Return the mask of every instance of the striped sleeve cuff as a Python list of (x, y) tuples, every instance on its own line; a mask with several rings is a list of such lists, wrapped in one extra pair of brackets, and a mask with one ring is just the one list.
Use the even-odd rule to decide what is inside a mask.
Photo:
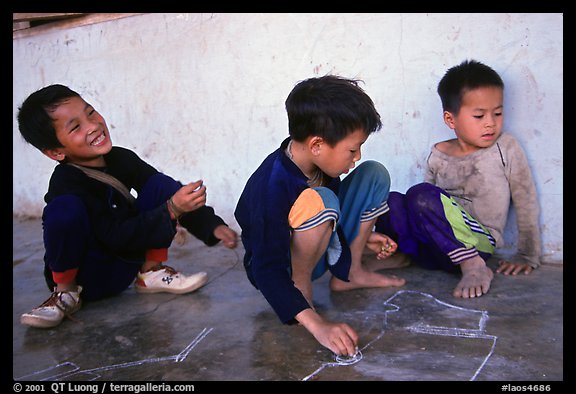
[(360, 221), (363, 222), (369, 221), (381, 215), (386, 213), (390, 210), (386, 200), (381, 205), (375, 208), (368, 211), (363, 212), (361, 216)]

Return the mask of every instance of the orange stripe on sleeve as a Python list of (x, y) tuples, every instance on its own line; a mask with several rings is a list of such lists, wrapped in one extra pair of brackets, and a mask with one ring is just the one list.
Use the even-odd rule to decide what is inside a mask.
[(307, 221), (326, 209), (326, 208), (322, 199), (318, 192), (311, 188), (306, 188), (299, 196), (293, 205), (289, 213), (288, 219), (289, 223), (292, 228), (297, 228)]

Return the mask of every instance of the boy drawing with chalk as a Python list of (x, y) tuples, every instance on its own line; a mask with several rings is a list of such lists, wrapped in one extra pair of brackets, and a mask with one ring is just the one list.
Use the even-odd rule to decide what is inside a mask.
[(453, 296), (467, 298), (478, 297), (488, 292), (493, 278), (493, 272), (486, 264), (487, 259), (494, 254), (495, 248), (503, 244), (503, 234), (511, 201), (517, 210), (518, 254), (511, 260), (500, 260), (496, 272), (506, 275), (528, 274), (540, 266), (539, 206), (536, 190), (525, 154), (516, 139), (511, 135), (503, 132), (503, 81), (493, 69), (472, 59), (449, 69), (439, 83), (438, 92), (442, 102), (444, 123), (456, 133), (456, 138), (434, 144), (428, 159), (424, 183), (413, 186), (404, 194), (392, 192), (388, 200), (390, 211), (378, 219), (376, 229), (390, 235), (398, 244), (399, 251), (408, 254), (412, 260), (423, 267), (461, 273), (462, 277), (453, 292)]
[[(53, 327), (80, 308), (82, 301), (94, 300), (120, 293), (136, 279), (135, 287), (138, 292), (146, 293), (165, 292), (180, 294), (192, 292), (207, 283), (207, 274), (202, 272), (186, 276), (163, 264), (168, 259), (168, 249), (176, 233), (176, 222), (210, 247), (222, 241), (226, 247), (233, 248), (237, 245), (237, 235), (206, 203), (206, 187), (201, 180), (184, 185), (154, 168), (128, 149), (112, 145), (110, 133), (104, 118), (76, 92), (63, 85), (50, 85), (31, 94), (19, 108), (18, 118), (19, 128), (24, 139), (50, 158), (58, 162), (51, 176), (42, 217), (44, 246), (44, 275), (52, 294), (44, 303), (21, 316), (21, 323), (33, 327)], [(139, 194), (135, 199), (128, 190), (132, 188)]]
[[(374, 272), (383, 267), (373, 266), (369, 269), (362, 264), (362, 252), (366, 247), (375, 252), (380, 260), (390, 256), (396, 249), (396, 243), (385, 235), (372, 231), (377, 217), (388, 211), (387, 201), (390, 184), (389, 173), (383, 165), (374, 161), (366, 161), (352, 171), (361, 156), (361, 147), (370, 134), (381, 128), (381, 120), (370, 97), (358, 86), (358, 81), (330, 75), (303, 81), (297, 84), (288, 96), (285, 103), (288, 116), (289, 135), (274, 152), (267, 157), (249, 179), (237, 204), (235, 216), (242, 230), (241, 238), (245, 248), (244, 264), (249, 280), (263, 295), (284, 324), (301, 323), (319, 343), (338, 355), (355, 355), (359, 336), (348, 324), (328, 321), (318, 314), (313, 305), (312, 281), (330, 270), (330, 287), (334, 292), (360, 288), (402, 286), (406, 282), (402, 279)], [(343, 180), (339, 178), (342, 174), (348, 174)]]

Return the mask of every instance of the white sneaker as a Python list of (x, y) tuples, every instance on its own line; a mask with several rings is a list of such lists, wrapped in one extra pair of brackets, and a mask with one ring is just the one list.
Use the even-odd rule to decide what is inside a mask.
[(46, 301), (36, 308), (29, 312), (21, 315), (21, 324), (33, 327), (42, 328), (47, 328), (54, 327), (61, 323), (65, 316), (69, 316), (80, 309), (81, 303), (80, 294), (83, 288), (79, 285), (77, 291), (59, 292), (54, 291), (50, 297)]
[(149, 293), (166, 292), (176, 294), (182, 294), (191, 292), (203, 286), (207, 282), (208, 276), (206, 272), (200, 272), (190, 276), (186, 276), (176, 271), (171, 267), (159, 264), (149, 271), (142, 273), (138, 273), (137, 279), (135, 285), (136, 291), (143, 293)]

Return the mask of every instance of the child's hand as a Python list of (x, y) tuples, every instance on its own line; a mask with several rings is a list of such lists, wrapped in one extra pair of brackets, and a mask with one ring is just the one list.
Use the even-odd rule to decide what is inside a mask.
[(337, 355), (353, 356), (357, 353), (358, 341), (358, 335), (347, 323), (337, 323), (326, 321), (312, 309), (308, 308), (296, 315), (296, 319), (314, 336), (319, 343), (330, 350)]
[(238, 234), (233, 230), (226, 225), (222, 224), (215, 228), (213, 233), (215, 237), (221, 240), (226, 247), (232, 249), (236, 247), (238, 239)]
[(527, 275), (533, 271), (533, 268), (529, 265), (525, 263), (518, 263), (510, 262), (506, 260), (499, 260), (499, 266), (496, 270), (497, 273), (501, 273), (505, 275), (516, 275), (523, 272)]
[(171, 197), (172, 204), (167, 204), (176, 218), (177, 217), (184, 213), (196, 210), (204, 206), (205, 206), (207, 196), (205, 187), (202, 180), (199, 180), (183, 186)]
[(387, 235), (376, 232), (372, 232), (370, 235), (366, 244), (366, 247), (375, 252), (378, 260), (384, 259), (394, 254), (397, 250), (398, 245), (389, 237)]

